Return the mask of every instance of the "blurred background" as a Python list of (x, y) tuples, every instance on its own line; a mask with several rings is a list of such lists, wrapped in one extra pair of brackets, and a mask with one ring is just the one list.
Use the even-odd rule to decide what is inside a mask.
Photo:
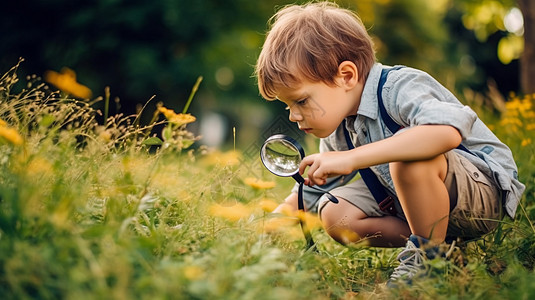
[[(203, 80), (189, 110), (198, 120), (187, 127), (203, 137), (202, 143), (214, 147), (245, 147), (273, 132), (299, 133), (287, 120), (287, 113), (281, 104), (266, 103), (259, 95), (253, 74), (254, 65), (264, 38), (267, 20), (279, 7), (294, 2), (277, 0), (252, 1), (248, 0), (76, 0), (20, 0), (3, 3), (0, 13), (0, 72), (4, 73), (18, 62), (19, 57), (25, 58), (19, 69), (20, 78), (34, 74), (41, 77), (48, 70), (59, 71), (66, 66), (76, 72), (78, 82), (90, 88), (94, 97), (104, 95), (104, 87), (110, 87), (112, 100), (111, 113), (133, 114), (154, 95), (142, 117), (148, 123), (158, 101), (180, 113), (198, 77), (203, 75)], [(499, 108), (500, 101), (505, 101), (511, 93), (530, 92), (522, 66), (531, 67), (529, 60), (520, 63), (522, 54), (533, 51), (527, 34), (531, 21), (525, 11), (534, 10), (532, 0), (433, 0), (340, 0), (335, 3), (358, 12), (376, 43), (378, 61), (387, 64), (401, 64), (418, 68), (428, 72), (456, 94), (463, 101)]]

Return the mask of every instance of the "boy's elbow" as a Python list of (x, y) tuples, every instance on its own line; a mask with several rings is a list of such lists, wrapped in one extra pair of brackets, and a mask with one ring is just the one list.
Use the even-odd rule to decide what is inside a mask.
[(462, 140), (462, 136), (458, 129), (452, 126), (448, 126), (448, 135), (447, 133), (448, 139), (447, 138), (448, 144), (448, 148), (453, 149), (457, 147), (461, 144)]

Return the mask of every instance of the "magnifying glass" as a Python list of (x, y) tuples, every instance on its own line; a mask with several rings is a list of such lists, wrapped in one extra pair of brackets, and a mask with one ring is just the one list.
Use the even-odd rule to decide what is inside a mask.
[[(304, 183), (304, 178), (299, 173), (299, 166), (305, 155), (304, 151), (300, 144), (294, 139), (286, 135), (280, 134), (269, 137), (263, 144), (260, 154), (261, 160), (265, 167), (272, 173), (278, 176), (285, 177), (292, 177), (300, 184)], [(314, 186), (312, 188), (325, 193), (329, 200), (334, 203), (339, 203), (338, 199), (332, 195), (327, 191)]]

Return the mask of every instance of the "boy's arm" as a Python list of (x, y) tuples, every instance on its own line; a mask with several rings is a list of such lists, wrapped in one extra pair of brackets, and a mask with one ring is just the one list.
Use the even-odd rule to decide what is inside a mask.
[(414, 161), (430, 159), (440, 154), (455, 148), (459, 145), (462, 139), (461, 135), (456, 128), (448, 125), (421, 125), (407, 129), (400, 133), (386, 139), (357, 147), (348, 151), (318, 153), (305, 157), (301, 163), (299, 171), (302, 175), (308, 165), (309, 167), (307, 174), (306, 184), (323, 185), (328, 176), (348, 174), (355, 170), (364, 168), (380, 164), (398, 161)]

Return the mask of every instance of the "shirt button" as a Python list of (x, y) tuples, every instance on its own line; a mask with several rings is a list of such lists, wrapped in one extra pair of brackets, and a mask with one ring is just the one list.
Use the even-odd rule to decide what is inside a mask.
[(474, 172), (473, 174), (475, 178), (479, 178), (479, 176), (478, 172)]

